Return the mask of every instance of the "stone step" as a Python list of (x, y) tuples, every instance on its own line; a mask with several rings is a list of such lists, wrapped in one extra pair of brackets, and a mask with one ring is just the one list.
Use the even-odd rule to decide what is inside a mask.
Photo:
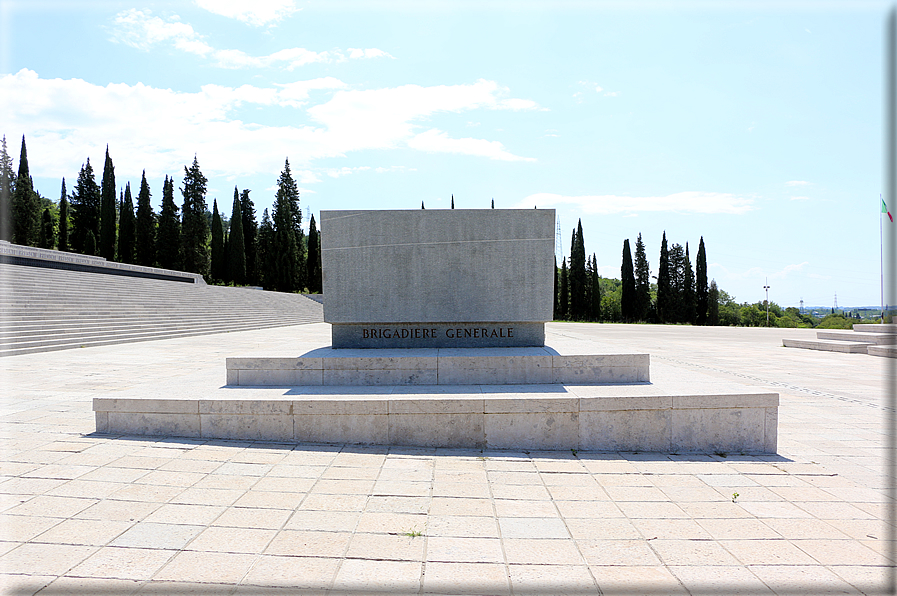
[(235, 386), (320, 386), (343, 385), (368, 386), (418, 385), (504, 385), (566, 383), (577, 384), (649, 382), (650, 357), (646, 354), (563, 355), (545, 347), (485, 348), (336, 349), (328, 347), (313, 350), (298, 357), (236, 357), (226, 359), (227, 384)]
[(892, 344), (897, 343), (897, 335), (888, 333), (869, 333), (849, 331), (826, 330), (817, 332), (817, 338), (821, 340), (834, 340), (839, 341), (862, 342), (873, 344)]
[(897, 345), (870, 345), (868, 349), (868, 354), (876, 356), (884, 357), (897, 358)]
[(96, 346), (113, 345), (187, 337), (210, 335), (222, 333), (269, 328), (286, 326), (293, 324), (274, 323), (270, 324), (254, 324), (239, 328), (197, 330), (193, 329), (176, 332), (157, 334), (149, 336), (133, 338), (107, 338), (88, 341), (67, 342), (53, 345), (25, 347), (0, 348), (0, 357), (81, 348), (87, 348)]
[(783, 347), (801, 348), (813, 350), (852, 353), (867, 353), (867, 348), (871, 345), (867, 342), (851, 342), (835, 340), (824, 340), (820, 339), (814, 340), (805, 340), (783, 339)]
[(641, 383), (630, 385), (565, 386), (551, 385), (520, 387), (517, 393), (505, 386), (481, 385), (476, 390), (417, 385), (405, 392), (399, 386), (387, 393), (367, 391), (360, 395), (357, 387), (294, 387), (285, 393), (280, 389), (225, 387), (191, 399), (97, 398), (93, 400), (97, 433), (298, 442), (350, 443), (486, 449), (530, 449), (663, 452), (668, 453), (776, 453), (778, 395), (743, 386), (720, 391), (690, 383), (662, 384)]
[(890, 323), (892, 324), (853, 324), (853, 330), (859, 332), (884, 333), (897, 333), (897, 324)]

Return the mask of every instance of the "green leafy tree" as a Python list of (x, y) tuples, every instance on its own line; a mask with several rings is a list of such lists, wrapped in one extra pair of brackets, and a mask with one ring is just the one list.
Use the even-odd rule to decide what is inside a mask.
[(209, 246), (209, 222), (206, 216), (207, 206), (205, 198), (207, 187), (207, 180), (201, 171), (196, 156), (191, 167), (184, 167), (185, 176), (181, 190), (183, 198), (183, 204), (181, 210), (181, 253), (183, 270), (208, 276), (210, 263)]
[(650, 293), (650, 272), (645, 249), (641, 234), (640, 233), (636, 241), (634, 272), (635, 274), (635, 289), (633, 315), (634, 320), (645, 321), (648, 319), (648, 314), (651, 302)]
[(673, 243), (668, 252), (668, 256), (671, 292), (670, 295), (670, 307), (667, 314), (667, 322), (678, 323), (685, 322), (686, 318), (686, 309), (684, 299), (686, 280), (686, 259), (684, 247), (677, 243)]
[(656, 312), (658, 320), (662, 323), (675, 321), (673, 320), (675, 303), (674, 300), (670, 266), (669, 251), (667, 244), (667, 240), (664, 231), (661, 247), (659, 261), (657, 283)]
[(115, 258), (117, 214), (115, 193), (116, 187), (113, 163), (109, 154), (108, 144), (106, 149), (104, 169), (101, 187), (101, 203), (99, 244), (100, 256), (112, 262)]
[[(99, 233), (100, 209), (101, 198), (100, 189), (96, 182), (93, 169), (88, 158), (85, 165), (81, 169), (71, 199), (72, 222), (71, 236), (70, 240), (72, 249), (83, 254), (96, 255), (96, 239)], [(92, 244), (88, 244), (88, 235), (92, 236)]]
[(179, 209), (174, 201), (174, 188), (173, 179), (166, 175), (163, 185), (163, 195), (156, 239), (156, 256), (159, 266), (166, 269), (180, 269), (182, 261), (181, 256), (180, 226)]
[(566, 258), (562, 258), (562, 263), (560, 277), (559, 305), (558, 320), (569, 320), (569, 275), (567, 265)]
[(636, 317), (635, 313), (636, 307), (636, 283), (629, 240), (625, 239), (623, 245), (623, 250), (621, 270), (622, 293), (621, 294), (621, 315), (624, 322), (632, 322)]
[(58, 238), (58, 251), (69, 251), (69, 204), (65, 180), (63, 177), (62, 181), (59, 205)]
[(38, 242), (38, 247), (42, 248), (51, 249), (55, 248), (55, 223), (49, 208), (43, 210)]
[(156, 220), (151, 203), (151, 194), (144, 170), (142, 174), (141, 184), (137, 200), (135, 242), (135, 257), (137, 265), (151, 266), (155, 263), (156, 241)]
[(243, 218), (241, 201), (235, 186), (234, 197), (230, 222), (230, 232), (228, 238), (226, 262), (227, 262), (227, 279), (237, 285), (245, 285), (247, 273), (245, 247), (245, 239), (243, 231)]
[(0, 240), (11, 241), (13, 233), (12, 213), (11, 203), (15, 185), (15, 173), (13, 169), (13, 161), (8, 152), (6, 138), (4, 134), (0, 143)]
[(701, 236), (695, 266), (695, 274), (696, 278), (695, 287), (695, 322), (699, 325), (703, 325), (707, 324), (709, 303), (706, 254), (703, 238)]
[(571, 244), (570, 269), (569, 268), (570, 316), (571, 320), (584, 320), (586, 316), (586, 290), (587, 286), (586, 261), (582, 228), (580, 219), (576, 229), (574, 229)]
[(307, 269), (308, 275), (308, 290), (312, 293), (318, 293), (322, 292), (322, 272), (320, 266), (320, 251), (319, 236), (314, 215), (312, 214), (310, 220), (308, 243)]
[(221, 218), (217, 206), (217, 199), (214, 198), (211, 227), (211, 260), (210, 275), (212, 279), (219, 282), (224, 280), (226, 272), (224, 237), (224, 233)]
[(136, 260), (136, 220), (135, 216), (132, 196), (130, 188), (130, 183), (128, 182), (125, 189), (124, 194), (119, 207), (120, 216), (119, 229), (119, 240), (118, 247), (119, 261), (123, 263), (135, 264)]
[(36, 246), (40, 230), (41, 215), (39, 198), (33, 189), (33, 183), (30, 175), (24, 134), (22, 140), (18, 172), (12, 197), (13, 242), (21, 245)]
[(249, 196), (251, 191), (248, 189), (244, 189), (240, 196), (242, 219), (242, 224), (246, 262), (246, 280), (249, 285), (260, 285), (260, 281), (258, 255), (258, 225), (256, 221), (256, 214), (253, 203)]

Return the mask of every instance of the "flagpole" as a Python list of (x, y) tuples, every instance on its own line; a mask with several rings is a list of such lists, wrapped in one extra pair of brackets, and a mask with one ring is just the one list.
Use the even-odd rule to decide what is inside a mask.
[[(881, 313), (880, 317), (882, 325), (884, 322), (884, 308), (883, 285), (883, 265), (884, 267), (883, 258), (883, 227), (881, 213), (881, 205), (879, 206), (880, 232), (880, 276), (881, 298)], [(883, 198), (880, 193), (880, 200), (883, 204)]]

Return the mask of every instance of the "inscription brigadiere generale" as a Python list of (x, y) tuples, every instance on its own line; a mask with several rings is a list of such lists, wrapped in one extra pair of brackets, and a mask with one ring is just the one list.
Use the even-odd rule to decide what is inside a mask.
[[(440, 337), (436, 328), (366, 328), (362, 329), (362, 339), (434, 339)], [(480, 328), (445, 328), (443, 337), (450, 339), (460, 339), (471, 338), (475, 339), (508, 338), (514, 338), (514, 327), (484, 327)]]

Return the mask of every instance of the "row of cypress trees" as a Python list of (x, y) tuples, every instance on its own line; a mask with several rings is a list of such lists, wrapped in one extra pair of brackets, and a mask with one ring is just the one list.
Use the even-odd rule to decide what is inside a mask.
[(281, 291), (321, 291), (320, 239), (313, 215), (307, 240), (303, 232), (298, 188), (291, 174), (288, 159), (279, 178), (273, 220), (265, 211), (259, 227), (249, 189), (239, 192), (235, 186), (229, 229), (225, 228), (215, 199), (210, 214), (205, 198), (208, 180), (202, 173), (196, 157), (189, 168), (185, 166), (183, 183), (180, 189), (184, 201), (179, 209), (174, 199), (174, 178), (166, 176), (163, 183), (161, 212), (153, 213), (150, 188), (143, 172), (135, 210), (129, 181), (117, 198), (114, 165), (107, 145), (101, 184), (97, 184), (93, 168), (88, 158), (82, 167), (72, 193), (68, 194), (64, 177), (58, 204), (42, 198), (32, 187), (24, 136), (21, 145), (18, 175), (13, 175), (13, 162), (8, 153), (4, 135), (0, 149), (0, 238), (19, 244), (101, 256), (113, 261), (200, 273), (213, 282), (240, 285), (258, 285)]
[(668, 246), (665, 231), (662, 240), (656, 285), (652, 287), (649, 265), (641, 233), (636, 240), (634, 260), (629, 239), (625, 239), (623, 243), (619, 300), (619, 313), (614, 313), (608, 304), (602, 305), (602, 280), (598, 273), (597, 260), (594, 254), (589, 259), (585, 254), (581, 219), (573, 232), (569, 262), (564, 258), (560, 268), (556, 267), (555, 288), (554, 319), (582, 321), (617, 320), (625, 322), (650, 321), (662, 323), (685, 323), (701, 325), (715, 325), (719, 323), (719, 290), (714, 280), (708, 286), (706, 252), (702, 236), (700, 240), (694, 270), (692, 266), (688, 244)]

